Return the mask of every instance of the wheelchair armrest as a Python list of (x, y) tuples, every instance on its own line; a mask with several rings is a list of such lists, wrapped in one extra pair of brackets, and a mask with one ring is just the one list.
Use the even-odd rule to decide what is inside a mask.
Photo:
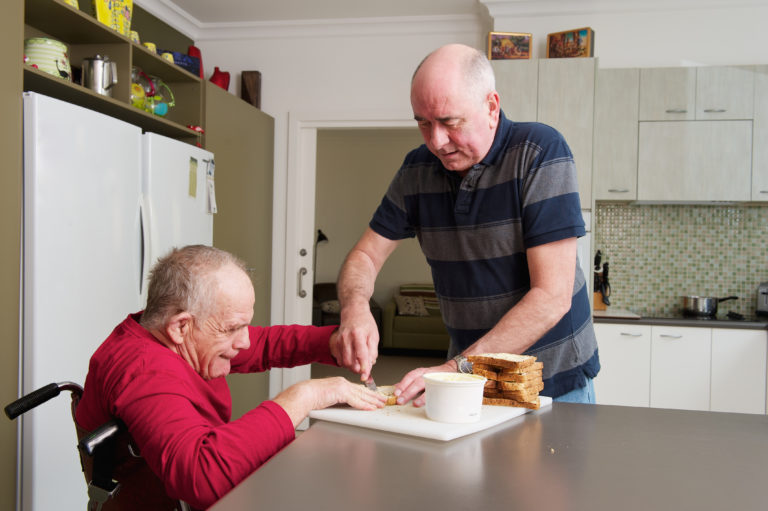
[(119, 433), (125, 430), (125, 426), (123, 422), (118, 419), (113, 419), (99, 427), (92, 432), (81, 439), (78, 445), (83, 452), (90, 456), (93, 456), (97, 448), (104, 442), (115, 437)]

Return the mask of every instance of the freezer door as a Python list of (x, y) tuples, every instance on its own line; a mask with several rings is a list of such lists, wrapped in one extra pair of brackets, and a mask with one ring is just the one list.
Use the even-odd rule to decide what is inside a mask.
[(142, 296), (146, 300), (146, 277), (148, 271), (158, 258), (168, 253), (172, 248), (193, 244), (212, 245), (213, 231), (213, 216), (209, 211), (207, 191), (207, 174), (213, 163), (213, 154), (195, 146), (152, 133), (144, 133), (143, 138), (142, 188), (145, 215), (144, 220), (148, 243)]
[[(34, 93), (25, 93), (24, 98), (24, 185), (22, 365), (22, 390), (24, 394), (51, 382), (70, 381), (84, 384), (90, 356), (120, 321), (140, 308), (141, 248), (139, 219), (141, 132), (139, 128), (87, 109)], [(70, 413), (69, 399), (61, 396), (23, 415), (21, 469), (23, 510), (86, 509), (86, 488), (76, 449), (76, 435)]]

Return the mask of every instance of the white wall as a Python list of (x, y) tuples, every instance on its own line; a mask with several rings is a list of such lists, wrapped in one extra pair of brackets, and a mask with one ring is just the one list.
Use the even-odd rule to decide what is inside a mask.
[(533, 57), (545, 56), (546, 33), (587, 26), (596, 32), (596, 52), (601, 67), (641, 67), (709, 64), (751, 64), (768, 62), (768, 31), (764, 30), (768, 14), (768, 0), (709, 0), (703, 9), (700, 0), (599, 0), (576, 2), (569, 0), (481, 0), (494, 18), (491, 25), (486, 19), (448, 18), (312, 23), (202, 26), (193, 37), (201, 49), (206, 72), (210, 73), (215, 65), (234, 74), (229, 92), (239, 94), (240, 70), (259, 70), (262, 74), (262, 109), (275, 118), (275, 203), (273, 253), (273, 322), (282, 322), (286, 223), (288, 113), (309, 111), (344, 112), (364, 110), (409, 111), (409, 79), (416, 65), (429, 51), (445, 43), (461, 42), (485, 49), (487, 30), (532, 32), (534, 40)]

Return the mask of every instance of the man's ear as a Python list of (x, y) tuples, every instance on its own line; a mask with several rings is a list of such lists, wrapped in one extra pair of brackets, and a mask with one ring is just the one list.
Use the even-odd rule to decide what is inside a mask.
[(498, 123), (500, 110), (500, 98), (498, 92), (494, 91), (489, 93), (486, 99), (488, 107), (488, 111), (490, 118), (490, 128), (495, 129)]
[(183, 344), (190, 332), (192, 325), (193, 317), (189, 312), (183, 311), (171, 317), (166, 326), (166, 334), (168, 337), (174, 344), (179, 345)]

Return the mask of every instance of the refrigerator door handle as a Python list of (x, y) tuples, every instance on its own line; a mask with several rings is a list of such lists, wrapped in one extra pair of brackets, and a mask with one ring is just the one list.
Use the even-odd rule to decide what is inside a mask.
[(139, 295), (143, 300), (144, 290), (145, 276), (149, 270), (145, 266), (149, 258), (148, 254), (149, 248), (147, 222), (145, 216), (145, 212), (144, 197), (141, 197), (138, 204), (139, 224), (139, 279)]

